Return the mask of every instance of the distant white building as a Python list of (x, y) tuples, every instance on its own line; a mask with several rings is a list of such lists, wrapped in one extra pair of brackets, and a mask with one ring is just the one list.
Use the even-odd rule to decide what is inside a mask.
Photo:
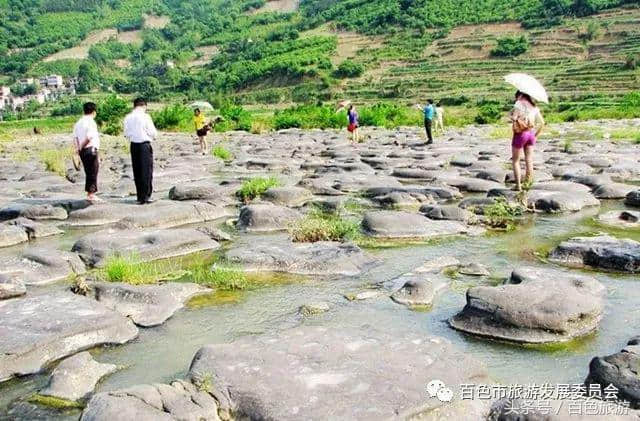
[(0, 86), (0, 110), (4, 110), (5, 108), (9, 106), (9, 103), (11, 95), (11, 91), (10, 87), (6, 86)]
[(53, 75), (45, 76), (41, 77), (39, 81), (41, 86), (56, 89), (64, 87), (64, 81), (61, 75)]
[(18, 80), (18, 84), (23, 88), (29, 85), (34, 85), (36, 81), (35, 80), (34, 78), (23, 78)]

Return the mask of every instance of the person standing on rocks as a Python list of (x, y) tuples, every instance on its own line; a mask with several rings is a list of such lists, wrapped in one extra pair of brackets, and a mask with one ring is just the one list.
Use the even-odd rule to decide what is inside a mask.
[(436, 122), (435, 126), (436, 132), (441, 132), (439, 133), (444, 134), (444, 109), (439, 101), (436, 105), (435, 111), (436, 115)]
[(151, 143), (157, 136), (157, 131), (153, 122), (146, 110), (147, 106), (146, 101), (142, 98), (136, 98), (134, 101), (134, 109), (124, 118), (124, 136), (130, 140), (130, 148), (133, 172), (137, 195), (137, 200), (138, 204), (146, 204), (154, 202), (151, 198), (153, 189), (152, 185), (153, 177), (153, 150)]
[(436, 112), (434, 104), (432, 99), (427, 99), (427, 105), (423, 107), (423, 106), (419, 104), (415, 106), (422, 110), (424, 115), (424, 125), (427, 138), (428, 139), (427, 144), (433, 144), (433, 137), (432, 132), (433, 122)]
[(359, 141), (359, 124), (358, 119), (359, 117), (355, 107), (353, 104), (349, 105), (347, 116), (348, 116), (348, 125), (347, 130), (352, 133), (352, 139), (355, 144)]
[(515, 95), (516, 101), (512, 110), (509, 116), (511, 122), (513, 135), (512, 140), (512, 164), (516, 186), (516, 190), (521, 191), (521, 175), (520, 162), (523, 149), (524, 151), (526, 168), (525, 179), (527, 183), (533, 182), (533, 148), (537, 140), (545, 125), (541, 112), (530, 95), (517, 90)]
[(97, 108), (95, 103), (88, 102), (83, 105), (84, 116), (80, 118), (74, 126), (73, 132), (75, 149), (81, 160), (84, 168), (86, 180), (85, 183), (85, 190), (87, 194), (87, 201), (94, 202), (100, 200), (96, 195), (97, 189), (97, 181), (99, 169), (99, 154), (100, 140), (97, 126), (95, 120), (96, 112)]
[(193, 120), (197, 137), (198, 137), (200, 145), (202, 155), (205, 155), (207, 150), (207, 144), (206, 137), (208, 130), (207, 124), (206, 124), (204, 115), (198, 107), (194, 111), (194, 115)]

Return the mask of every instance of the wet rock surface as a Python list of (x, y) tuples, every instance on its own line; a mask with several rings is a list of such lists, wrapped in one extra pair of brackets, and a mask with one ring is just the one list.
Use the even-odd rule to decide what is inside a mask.
[(24, 298), (0, 301), (0, 381), (19, 375), (24, 375), (39, 372), (46, 364), (79, 351), (103, 344), (122, 344), (136, 337), (139, 332), (130, 320), (91, 299), (75, 295), (70, 292), (63, 291), (51, 294), (28, 295)]
[(566, 341), (593, 331), (602, 317), (604, 288), (595, 278), (551, 269), (529, 268), (521, 268), (513, 271), (509, 280), (503, 285), (494, 287), (474, 287), (469, 289), (466, 295), (467, 303), (464, 310), (449, 320), (451, 326), (459, 330), (481, 336), (517, 342), (534, 343), (559, 342)]
[(594, 237), (576, 237), (560, 243), (550, 254), (550, 260), (571, 266), (581, 267), (586, 266), (616, 271), (636, 273), (640, 272), (640, 243), (630, 239), (619, 239), (609, 236), (598, 236)]
[(38, 393), (43, 396), (49, 396), (70, 401), (78, 401), (88, 396), (94, 389), (99, 380), (105, 376), (117, 371), (117, 366), (112, 364), (102, 364), (95, 361), (88, 352), (85, 351), (74, 355), (60, 362), (52, 373), (47, 387)]
[[(357, 331), (339, 330), (308, 326), (285, 331), (278, 335), (267, 335), (243, 338), (230, 344), (209, 345), (199, 350), (194, 358), (189, 371), (189, 378), (196, 383), (210, 377), (214, 395), (222, 397), (221, 408), (229, 407), (235, 416), (240, 418), (292, 420), (330, 417), (336, 419), (406, 418), (426, 414), (425, 419), (431, 419), (428, 413), (444, 405), (438, 399), (427, 397), (424, 379), (439, 379), (455, 388), (468, 379), (487, 381), (485, 369), (469, 357), (457, 351), (447, 342), (438, 338), (427, 338), (409, 334), (394, 334), (378, 332), (363, 335)], [(473, 406), (472, 402), (453, 400), (451, 407), (464, 406), (468, 418), (481, 419), (488, 408)]]

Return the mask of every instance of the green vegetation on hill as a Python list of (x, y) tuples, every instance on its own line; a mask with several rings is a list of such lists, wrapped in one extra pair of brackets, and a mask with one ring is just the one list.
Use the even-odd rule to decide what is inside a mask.
[[(526, 70), (540, 78), (549, 89), (553, 100), (549, 110), (560, 119), (629, 115), (621, 110), (624, 96), (638, 83), (638, 63), (640, 55), (640, 10), (636, 1), (622, 0), (371, 0), (302, 0), (298, 12), (260, 12), (266, 0), (91, 0), (83, 3), (67, 0), (0, 0), (0, 80), (15, 80), (23, 76), (55, 73), (80, 79), (79, 92), (95, 95), (110, 91), (126, 96), (140, 95), (169, 105), (195, 99), (208, 99), (227, 119), (216, 130), (238, 129), (258, 132), (271, 127), (340, 127), (345, 121), (324, 104), (347, 98), (367, 106), (361, 109), (363, 124), (390, 126), (419, 123), (420, 117), (410, 106), (431, 97), (456, 108), (447, 118), (454, 122), (492, 121), (511, 102), (512, 90), (501, 81), (506, 72)], [(186, 129), (186, 113), (175, 108), (156, 113), (160, 127)], [(29, 104), (27, 110), (4, 119), (46, 116), (36, 104)], [(81, 44), (83, 53), (52, 61), (50, 55)], [(267, 118), (250, 111), (266, 104), (271, 112)], [(110, 28), (120, 31), (109, 39), (95, 31)], [(148, 15), (163, 16), (163, 24), (148, 24)], [(75, 108), (55, 107), (59, 116)], [(117, 126), (109, 124), (110, 132), (117, 132)]]

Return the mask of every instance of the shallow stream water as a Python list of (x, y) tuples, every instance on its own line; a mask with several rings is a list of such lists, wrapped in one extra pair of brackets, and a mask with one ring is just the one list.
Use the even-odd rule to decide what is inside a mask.
[[(185, 375), (193, 356), (201, 346), (212, 343), (229, 342), (241, 336), (275, 331), (306, 323), (340, 327), (354, 326), (365, 332), (369, 329), (406, 330), (447, 338), (464, 351), (486, 365), (493, 380), (507, 384), (551, 383), (558, 384), (582, 382), (587, 374), (590, 359), (597, 355), (607, 355), (617, 351), (636, 333), (635, 326), (640, 325), (640, 290), (637, 286), (638, 276), (590, 272), (607, 287), (606, 310), (598, 331), (584, 338), (561, 346), (545, 347), (526, 347), (475, 338), (451, 329), (446, 320), (464, 307), (466, 288), (483, 283), (494, 284), (509, 276), (512, 269), (524, 265), (549, 265), (539, 257), (563, 239), (575, 235), (611, 230), (594, 222), (594, 216), (609, 210), (624, 208), (620, 202), (605, 202), (599, 207), (573, 214), (533, 216), (510, 233), (490, 233), (480, 237), (451, 239), (433, 243), (369, 250), (383, 263), (358, 277), (335, 279), (308, 279), (269, 286), (241, 293), (225, 304), (190, 306), (177, 313), (162, 326), (141, 330), (138, 338), (123, 346), (97, 348), (91, 351), (97, 361), (118, 364), (124, 368), (108, 377), (98, 386), (97, 391), (107, 391), (142, 383), (167, 382)], [(437, 298), (433, 307), (422, 311), (414, 311), (394, 303), (385, 295), (373, 299), (350, 302), (343, 295), (361, 290), (412, 270), (425, 262), (440, 256), (454, 256), (462, 262), (476, 262), (487, 266), (492, 273), (489, 279), (458, 275), (451, 280), (451, 287)], [(47, 382), (48, 373), (13, 380), (0, 386), (0, 413), (5, 413), (11, 402), (28, 397)], [(329, 312), (304, 319), (296, 313), (300, 305), (318, 301), (327, 301), (333, 306)], [(83, 230), (69, 232), (62, 240), (65, 249)], [(79, 411), (72, 411), (55, 415), (59, 419), (77, 419)], [(7, 419), (29, 419), (18, 411), (1, 417)], [(626, 237), (638, 239), (640, 234), (637, 230), (626, 233)], [(251, 235), (243, 235), (236, 242), (251, 241)]]

